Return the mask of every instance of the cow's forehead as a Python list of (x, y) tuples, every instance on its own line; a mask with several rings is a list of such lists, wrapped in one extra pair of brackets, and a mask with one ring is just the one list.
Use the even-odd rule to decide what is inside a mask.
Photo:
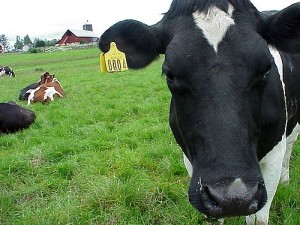
[[(193, 71), (200, 71), (204, 73), (204, 68), (208, 69), (212, 67), (219, 68), (219, 72), (224, 68), (221, 66), (225, 66), (233, 72), (241, 69), (260, 70), (260, 67), (266, 67), (272, 62), (272, 57), (269, 51), (268, 44), (264, 38), (258, 33), (260, 21), (250, 14), (241, 14), (240, 10), (236, 9), (229, 3), (227, 10), (222, 9), (212, 4), (207, 11), (197, 10), (191, 14), (192, 20), (183, 21), (186, 17), (179, 17), (180, 25), (171, 27), (175, 33), (168, 45), (165, 53), (166, 57), (166, 65), (170, 66), (173, 70), (180, 70), (185, 71), (187, 66), (193, 68)], [(182, 49), (178, 53), (178, 47)], [(261, 68), (263, 71), (267, 69)]]
[(222, 41), (230, 26), (234, 25), (235, 23), (233, 17), (232, 19), (232, 14), (234, 10), (234, 9), (231, 4), (230, 4), (228, 8), (228, 12), (227, 13), (223, 11), (215, 6), (213, 6), (209, 9), (207, 13), (197, 11), (193, 13), (193, 17), (196, 24), (202, 31), (204, 36), (207, 40), (209, 44), (213, 47), (216, 52), (218, 51), (218, 46), (221, 41)]

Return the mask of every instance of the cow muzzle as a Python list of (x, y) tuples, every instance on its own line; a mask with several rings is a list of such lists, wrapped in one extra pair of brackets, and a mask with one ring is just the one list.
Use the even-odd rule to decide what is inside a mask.
[(198, 183), (199, 189), (192, 190), (190, 187), (189, 199), (191, 204), (197, 209), (201, 212), (205, 214), (209, 218), (220, 218), (234, 216), (241, 216), (253, 214), (260, 210), (266, 202), (267, 198), (266, 190), (263, 182), (251, 182), (245, 183), (240, 179), (236, 179), (230, 182), (227, 180), (219, 182), (213, 185), (207, 185), (201, 184), (201, 179)]

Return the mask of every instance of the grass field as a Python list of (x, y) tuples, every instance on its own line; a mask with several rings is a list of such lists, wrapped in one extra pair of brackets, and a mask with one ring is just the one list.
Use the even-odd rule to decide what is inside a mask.
[[(0, 54), (0, 64), (12, 66), (16, 73), (16, 79), (4, 78), (0, 79), (0, 103), (12, 100), (34, 111), (37, 116), (36, 122), (28, 129), (15, 134), (0, 136), (0, 225), (77, 225), (85, 224), (94, 225), (98, 224), (111, 225), (122, 224), (192, 225), (203, 224), (204, 217), (194, 210), (188, 202), (187, 192), (189, 180), (182, 162), (182, 154), (175, 142), (168, 125), (168, 115), (170, 95), (161, 72), (162, 57), (145, 69), (111, 74), (102, 74), (99, 70), (99, 50), (95, 48), (56, 53), (20, 54)], [(291, 169), (291, 183), (287, 186), (280, 185), (272, 207), (270, 221), (270, 225), (300, 225), (300, 144), (299, 142), (293, 153)], [(59, 79), (67, 95), (65, 99), (59, 99), (47, 105), (37, 104), (28, 106), (17, 99), (20, 89), (39, 80), (40, 74), (47, 70)], [(226, 221), (227, 225), (245, 224), (244, 218), (233, 218)]]

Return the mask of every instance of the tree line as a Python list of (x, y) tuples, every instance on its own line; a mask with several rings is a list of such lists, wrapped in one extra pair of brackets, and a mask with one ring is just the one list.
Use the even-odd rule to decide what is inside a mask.
[[(20, 36), (16, 36), (16, 40), (13, 46), (14, 48), (19, 50), (23, 49), (23, 47), (27, 45), (35, 48), (49, 46), (54, 46), (57, 41), (57, 39), (47, 40), (48, 39), (43, 40), (38, 38), (35, 38), (33, 42), (32, 41), (28, 34), (25, 37), (21, 38)], [(7, 50), (9, 48), (10, 44), (5, 34), (1, 34), (0, 37), (0, 43), (4, 48), (4, 50)]]

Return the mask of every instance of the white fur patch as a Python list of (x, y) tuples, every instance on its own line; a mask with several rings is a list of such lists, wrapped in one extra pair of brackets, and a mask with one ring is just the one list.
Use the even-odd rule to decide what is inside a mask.
[(54, 95), (57, 94), (61, 97), (64, 97), (53, 87), (47, 87), (46, 91), (45, 89), (44, 100), (47, 100), (45, 99), (50, 98), (51, 101), (55, 100), (54, 99)]
[[(247, 224), (263, 224), (268, 224), (269, 215), (269, 211), (271, 206), (272, 201), (275, 195), (280, 178), (281, 174), (282, 164), (284, 156), (286, 149), (286, 133), (284, 133), (280, 142), (263, 158), (260, 162), (261, 171), (263, 176), (265, 185), (267, 192), (267, 201), (264, 207), (254, 215), (247, 217)], [(259, 223), (254, 223), (254, 221), (258, 222)]]
[(292, 151), (293, 146), (296, 141), (300, 131), (300, 126), (298, 122), (294, 128), (292, 132), (287, 138), (287, 148), (285, 153), (284, 160), (282, 166), (281, 179), (279, 180), (283, 183), (288, 183), (289, 181), (289, 171), (290, 159)]
[(35, 89), (30, 89), (25, 93), (29, 93), (30, 95), (28, 97), (27, 101), (27, 105), (31, 105), (29, 104), (33, 101), (35, 92), (39, 90), (41, 88), (39, 87)]
[(232, 5), (230, 4), (229, 6), (228, 13), (225, 12), (214, 6), (210, 8), (207, 14), (197, 11), (193, 14), (194, 19), (197, 26), (201, 29), (203, 33), (205, 38), (207, 39), (209, 43), (214, 49), (217, 54), (219, 44), (223, 39), (227, 31), (230, 26), (235, 24), (232, 15), (234, 9)]
[(282, 81), (283, 89), (285, 93), (285, 86), (283, 80), (283, 65), (281, 57), (278, 51), (274, 48), (270, 46), (269, 48), (270, 52), (271, 53), (273, 57), (279, 73), (281, 81)]
[(191, 163), (185, 154), (183, 152), (183, 156), (184, 164), (188, 173), (191, 178), (192, 176), (193, 167)]

